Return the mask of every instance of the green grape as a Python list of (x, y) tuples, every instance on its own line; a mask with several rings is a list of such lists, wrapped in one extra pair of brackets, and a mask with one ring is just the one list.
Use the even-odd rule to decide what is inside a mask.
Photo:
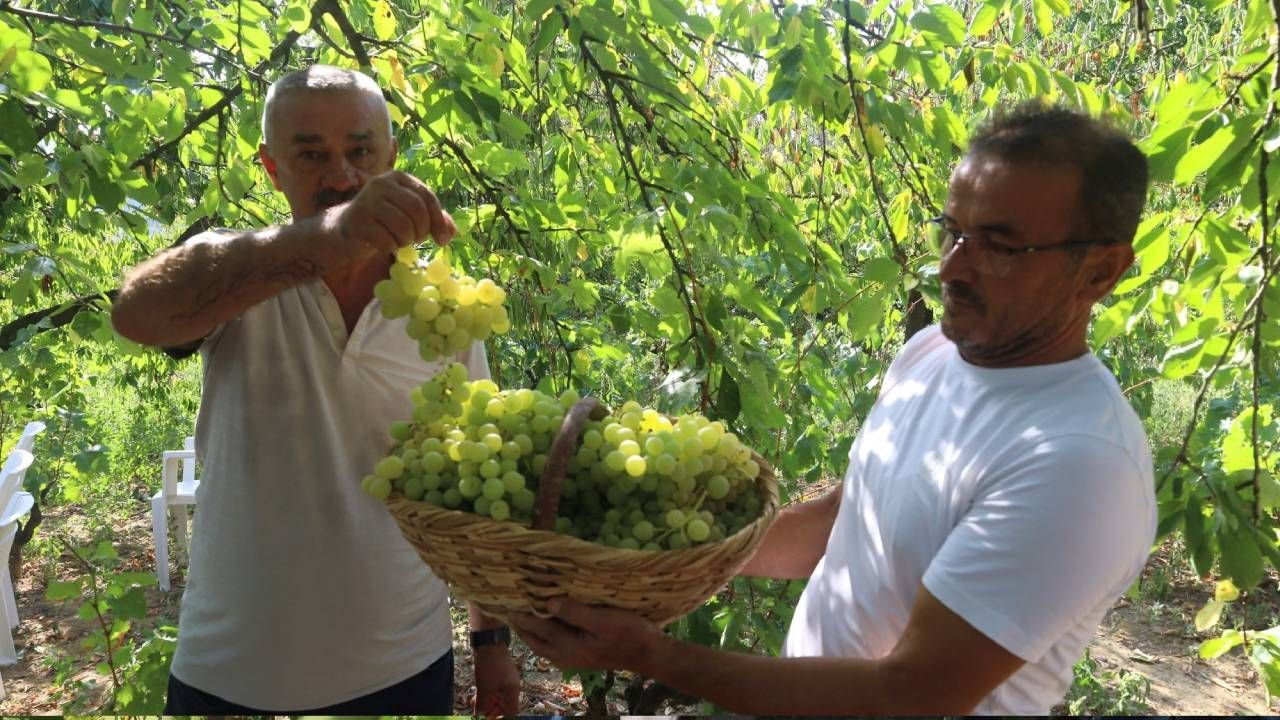
[(649, 541), (654, 535), (654, 525), (650, 522), (646, 520), (642, 520), (633, 524), (632, 530), (632, 534), (637, 541), (644, 542)]
[(392, 488), (390, 480), (384, 477), (376, 476), (369, 484), (368, 493), (379, 500), (386, 500), (390, 495)]
[(441, 491), (433, 489), (426, 491), (421, 501), (437, 506), (442, 506), (445, 504), (444, 495)]
[(481, 496), (474, 499), (473, 504), (473, 508), (474, 514), (484, 516), (489, 515), (489, 510), (493, 501), (486, 497)]
[(516, 472), (509, 472), (502, 473), (500, 480), (504, 487), (505, 492), (513, 496), (526, 487), (526, 481), (523, 475)]
[(519, 490), (514, 494), (512, 503), (516, 509), (523, 512), (527, 512), (533, 509), (536, 501), (536, 494), (531, 490), (526, 487)]
[(672, 475), (675, 471), (677, 463), (676, 458), (668, 453), (663, 453), (656, 456), (653, 460), (653, 464), (655, 471), (661, 475), (667, 476)]
[(511, 516), (510, 508), (507, 502), (497, 499), (492, 502), (489, 508), (489, 514), (495, 521), (505, 521)]
[[(424, 472), (433, 474), (438, 473), (444, 468), (445, 460), (444, 456), (438, 451), (433, 450), (431, 451), (425, 451), (422, 456), (422, 464)], [(435, 440), (435, 438), (430, 439)]]
[(632, 455), (625, 460), (625, 469), (628, 474), (633, 477), (641, 476), (645, 473), (647, 464), (644, 458), (638, 455)]
[(678, 509), (671, 509), (665, 516), (665, 522), (669, 528), (680, 528), (684, 526), (685, 522), (685, 517), (683, 512)]
[(620, 451), (615, 450), (608, 453), (604, 461), (607, 468), (615, 473), (623, 471), (626, 465), (628, 459), (626, 455)]
[(422, 483), (417, 477), (412, 477), (405, 481), (403, 489), (404, 494), (408, 499), (416, 501), (421, 499), (425, 491)]
[(713, 499), (721, 499), (727, 496), (730, 490), (730, 485), (728, 479), (722, 475), (716, 475), (707, 480), (707, 495)]
[(412, 427), (410, 423), (403, 421), (394, 421), (390, 427), (390, 435), (397, 443), (402, 443), (409, 439), (412, 431)]
[(483, 496), (491, 501), (500, 499), (505, 494), (506, 490), (504, 483), (499, 477), (490, 477), (483, 482), (482, 491)]
[(389, 481), (399, 476), (403, 473), (405, 468), (404, 463), (398, 456), (390, 455), (379, 461), (375, 466), (373, 474), (380, 478), (385, 479)]
[(488, 479), (493, 479), (498, 477), (502, 472), (501, 467), (498, 461), (491, 458), (480, 464), (479, 471), (481, 476)]
[(696, 542), (702, 542), (708, 539), (710, 535), (710, 528), (706, 522), (700, 518), (695, 518), (688, 523), (684, 528), (689, 540)]
[(461, 506), (464, 499), (458, 488), (451, 488), (443, 492), (443, 498), (444, 506), (448, 508), (455, 509)]
[(458, 489), (462, 496), (467, 499), (475, 499), (481, 494), (482, 488), (482, 484), (479, 478), (472, 476), (466, 476), (459, 479)]

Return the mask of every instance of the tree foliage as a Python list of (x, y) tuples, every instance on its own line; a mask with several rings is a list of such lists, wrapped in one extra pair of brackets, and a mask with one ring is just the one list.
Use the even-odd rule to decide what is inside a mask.
[[(316, 61), (363, 68), (384, 86), (396, 122), (401, 166), (436, 188), (460, 224), (460, 262), (509, 286), (515, 331), (493, 348), (493, 368), (504, 384), (584, 388), (612, 402), (634, 397), (673, 411), (696, 408), (726, 421), (782, 471), (785, 494), (843, 470), (850, 443), (888, 361), (909, 333), (929, 322), (938, 300), (937, 261), (919, 229), (944, 201), (947, 179), (973, 125), (1007, 102), (1039, 96), (1085, 108), (1132, 132), (1150, 157), (1155, 184), (1136, 243), (1138, 262), (1094, 320), (1091, 340), (1141, 414), (1149, 413), (1156, 383), (1185, 383), (1196, 393), (1185, 430), (1156, 451), (1161, 535), (1181, 532), (1199, 574), (1217, 573), (1248, 591), (1279, 563), (1276, 404), (1280, 303), (1275, 240), (1280, 137), (1277, 2), (1262, 0), (973, 0), (790, 4), (737, 0), (692, 4), (674, 0), (396, 0), (173, 0), (137, 4), (113, 0), (46, 0), (33, 6), (0, 2), (0, 264), (6, 325), (0, 329), (0, 435), (31, 416), (76, 409), (75, 385), (86, 363), (107, 363), (144, 388), (173, 370), (169, 361), (114, 336), (104, 313), (124, 268), (211, 225), (254, 226), (288, 220), (255, 160), (264, 88), (283, 71)], [(786, 591), (740, 584), (681, 630), (728, 646), (777, 647)]]

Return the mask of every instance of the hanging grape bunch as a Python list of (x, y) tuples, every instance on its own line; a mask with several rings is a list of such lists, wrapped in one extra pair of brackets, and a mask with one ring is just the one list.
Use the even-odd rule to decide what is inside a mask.
[[(676, 549), (723, 539), (754, 521), (762, 511), (762, 500), (755, 481), (761, 470), (749, 450), (719, 423), (694, 414), (672, 419), (629, 401), (615, 414), (587, 422), (567, 463), (554, 530), (612, 547), (653, 550)], [(396, 445), (363, 482), (365, 490), (381, 500), (398, 490), (408, 499), (526, 525), (532, 522), (538, 487), (552, 445), (567, 412), (580, 399), (573, 390), (556, 397), (531, 389), (501, 390), (489, 380), (467, 382), (465, 366), (456, 363), (413, 391), (414, 423), (398, 423), (390, 430)]]
[(418, 343), (421, 357), (428, 362), (466, 350), (474, 340), (484, 341), (493, 333), (503, 334), (511, 328), (504, 304), (506, 292), (488, 277), (478, 281), (467, 275), (454, 273), (444, 252), (440, 251), (423, 267), (416, 248), (406, 247), (398, 251), (388, 277), (375, 285), (374, 294), (382, 302), (382, 312), (387, 319), (408, 316), (407, 334)]

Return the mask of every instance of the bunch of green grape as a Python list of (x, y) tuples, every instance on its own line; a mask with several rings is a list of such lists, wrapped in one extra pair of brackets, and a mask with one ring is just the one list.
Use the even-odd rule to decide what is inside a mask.
[(391, 318), (409, 316), (406, 333), (418, 343), (421, 357), (428, 362), (466, 350), (474, 340), (484, 341), (493, 333), (503, 334), (510, 329), (510, 322), (504, 304), (506, 292), (487, 277), (478, 281), (466, 274), (454, 274), (444, 253), (437, 253), (429, 263), (422, 265), (416, 248), (406, 247), (398, 251), (388, 278), (377, 283), (373, 293), (381, 301), (384, 317)]
[[(613, 414), (587, 423), (568, 461), (554, 530), (621, 549), (665, 550), (718, 541), (738, 531), (758, 518), (763, 506), (756, 480), (761, 471), (750, 450), (720, 424), (694, 414), (672, 419), (630, 401)], [(396, 445), (364, 481), (366, 491), (383, 500), (395, 489), (408, 499), (528, 525), (533, 519), (538, 483), (564, 416), (580, 397), (572, 389), (556, 397), (531, 389), (500, 390), (489, 380), (462, 382), (466, 368), (457, 363), (413, 392), (416, 422), (398, 424), (391, 429)]]

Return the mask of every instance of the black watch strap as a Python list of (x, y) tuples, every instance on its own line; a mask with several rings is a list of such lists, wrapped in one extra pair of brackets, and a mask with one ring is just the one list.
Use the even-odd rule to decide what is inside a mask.
[(479, 647), (498, 644), (510, 646), (511, 642), (511, 632), (509, 627), (502, 626), (497, 628), (475, 631), (470, 631), (470, 644), (473, 649)]

